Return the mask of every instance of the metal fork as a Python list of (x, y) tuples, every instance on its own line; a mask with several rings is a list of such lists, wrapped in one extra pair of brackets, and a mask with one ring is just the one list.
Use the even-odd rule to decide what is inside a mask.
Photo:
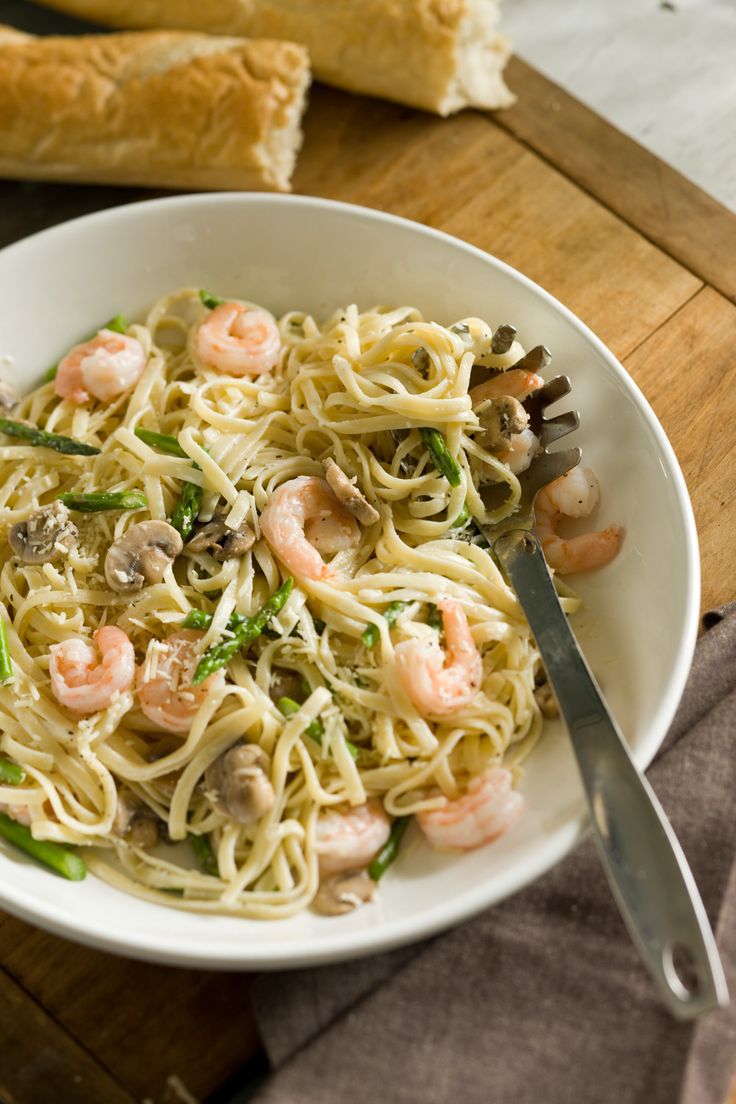
[(528, 398), (524, 404), (543, 449), (520, 479), (523, 494), (518, 508), (511, 517), (495, 525), (478, 525), (513, 587), (531, 627), (575, 752), (586, 796), (594, 837), (612, 891), (632, 938), (671, 1013), (684, 1020), (728, 1004), (728, 991), (716, 945), (698, 889), (676, 836), (646, 778), (639, 772), (580, 650), (561, 607), (538, 540), (532, 529), (534, 500), (540, 489), (581, 462), (581, 450), (575, 447), (551, 453), (546, 448), (579, 427), (579, 414), (570, 411), (545, 419), (546, 408), (571, 391), (567, 376), (557, 376)]

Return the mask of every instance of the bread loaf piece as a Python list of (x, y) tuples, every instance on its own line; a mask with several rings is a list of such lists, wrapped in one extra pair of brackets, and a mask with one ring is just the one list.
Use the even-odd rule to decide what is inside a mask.
[(181, 32), (153, 32), (38, 39), (0, 27), (0, 175), (20, 178), (181, 188), (287, 190), (301, 139), (300, 123), (309, 79), (308, 55), (302, 46), (282, 41), (252, 41)]
[(388, 98), (446, 115), (468, 106), (497, 109), (514, 101), (501, 76), (511, 48), (507, 39), (496, 33), (499, 0), (205, 0), (40, 0), (49, 7), (114, 27), (175, 27), (215, 33), (286, 39), (306, 45), (316, 77), (347, 90)]

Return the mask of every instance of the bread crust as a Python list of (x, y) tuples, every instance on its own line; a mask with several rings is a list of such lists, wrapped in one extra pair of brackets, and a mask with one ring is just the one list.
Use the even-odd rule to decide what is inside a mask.
[(309, 79), (308, 55), (302, 46), (282, 41), (251, 41), (172, 31), (55, 38), (6, 35), (0, 26), (0, 174), (25, 179), (65, 180), (179, 188), (287, 190), (301, 138), (300, 121)]
[(499, 0), (206, 0), (72, 0), (40, 0), (48, 6), (90, 20), (117, 27), (183, 27), (203, 31), (290, 40), (304, 45), (309, 51), (314, 73), (319, 79), (351, 91), (392, 99), (446, 115), (468, 105), (492, 109), (507, 106), (513, 101), (501, 74), (512, 47), (506, 38), (496, 32)]

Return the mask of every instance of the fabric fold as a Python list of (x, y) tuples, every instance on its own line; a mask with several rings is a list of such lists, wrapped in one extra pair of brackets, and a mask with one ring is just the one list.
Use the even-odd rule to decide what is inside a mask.
[[(725, 1104), (736, 1067), (736, 1014), (733, 1008), (704, 1017), (696, 1024), (676, 1023), (662, 1007), (616, 910), (591, 840), (586, 840), (575, 852), (536, 883), (467, 924), (424, 943), (365, 960), (255, 979), (254, 1000), (256, 1015), (274, 1072), (253, 1099), (258, 1104), (323, 1104), (385, 1100), (395, 1104), (507, 1104)], [(736, 605), (709, 620), (713, 627), (700, 639), (681, 707), (649, 775), (689, 859), (717, 937), (731, 989), (736, 994), (736, 832), (733, 809), (736, 786)]]

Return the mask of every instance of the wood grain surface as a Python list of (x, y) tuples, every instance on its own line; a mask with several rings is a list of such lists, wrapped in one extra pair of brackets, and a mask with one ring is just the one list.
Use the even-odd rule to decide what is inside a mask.
[[(496, 117), (470, 113), (448, 120), (315, 87), (306, 121), (306, 139), (294, 183), (297, 191), (360, 203), (401, 214), (447, 231), (501, 257), (542, 284), (582, 318), (623, 361), (654, 406), (680, 458), (694, 502), (703, 556), (703, 605), (717, 605), (734, 597), (736, 517), (736, 398), (733, 344), (736, 337), (736, 217), (524, 64), (515, 60), (509, 73), (519, 104)], [(65, 942), (10, 917), (0, 919), (0, 1028), (14, 1058), (0, 1074), (0, 1097), (9, 1104), (80, 1104), (142, 1100), (170, 1104), (177, 1100), (176, 1077), (198, 1100), (224, 1100), (225, 1087), (247, 1079), (247, 1064), (259, 1047), (248, 1004), (247, 977), (136, 964)], [(0, 183), (0, 245), (77, 214), (144, 196), (124, 190)], [(0, 0), (0, 13), (29, 28), (33, 29), (33, 9), (17, 0)], [(42, 1095), (51, 1082), (57, 1095)]]

